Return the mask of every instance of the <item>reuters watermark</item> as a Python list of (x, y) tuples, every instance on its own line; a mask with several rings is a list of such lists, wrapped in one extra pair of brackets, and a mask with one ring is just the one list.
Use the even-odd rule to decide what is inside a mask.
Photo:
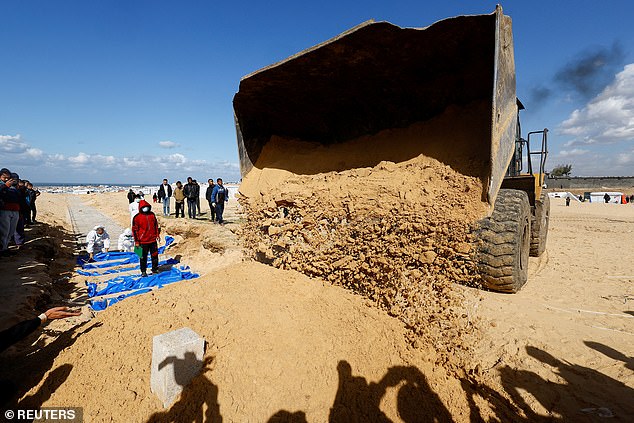
[(44, 422), (61, 423), (83, 423), (83, 408), (79, 407), (43, 407), (39, 409), (9, 409), (4, 412), (4, 418), (8, 421), (14, 421), (18, 422), (23, 421)]

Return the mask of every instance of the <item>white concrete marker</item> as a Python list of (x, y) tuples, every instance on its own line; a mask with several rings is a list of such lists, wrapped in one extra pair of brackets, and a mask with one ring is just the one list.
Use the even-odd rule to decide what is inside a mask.
[(182, 391), (201, 370), (203, 363), (205, 340), (189, 328), (183, 328), (174, 331), (159, 335), (153, 337), (153, 346), (151, 368), (151, 391), (156, 394), (163, 403), (165, 408), (170, 406)]

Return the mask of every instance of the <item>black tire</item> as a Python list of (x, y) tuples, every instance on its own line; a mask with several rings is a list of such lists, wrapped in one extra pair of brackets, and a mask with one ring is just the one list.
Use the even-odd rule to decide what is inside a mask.
[(524, 191), (508, 189), (501, 189), (498, 194), (492, 215), (488, 218), (481, 220), (477, 232), (476, 262), (482, 281), (482, 287), (496, 291), (510, 293), (518, 292), (527, 281), (528, 273), (528, 261), (530, 246), (530, 221), (531, 217), (529, 200), (527, 195)]
[(536, 202), (535, 207), (535, 214), (532, 218), (531, 223), (531, 232), (530, 255), (534, 257), (539, 257), (545, 252), (549, 225), (550, 203), (549, 196), (545, 193), (543, 191), (540, 197)]

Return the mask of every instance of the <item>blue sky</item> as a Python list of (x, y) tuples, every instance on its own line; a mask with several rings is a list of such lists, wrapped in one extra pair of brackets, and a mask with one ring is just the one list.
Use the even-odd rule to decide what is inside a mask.
[[(292, 2), (287, 0), (262, 2), (162, 1), (0, 1), (0, 82), (0, 164), (38, 182), (88, 182), (149, 183), (163, 179), (223, 177), (231, 181), (240, 178), (231, 101), (242, 76), (336, 35), (368, 19), (385, 20), (401, 26), (425, 26), (444, 18), (461, 14), (491, 13), (496, 1), (346, 1)], [(518, 95), (527, 107), (522, 116), (524, 131), (549, 127), (551, 148), (548, 168), (558, 163), (572, 163), (574, 175), (634, 175), (634, 53), (630, 46), (634, 45), (634, 3), (627, 1), (582, 1), (517, 1), (502, 3), (505, 13), (513, 18)]]

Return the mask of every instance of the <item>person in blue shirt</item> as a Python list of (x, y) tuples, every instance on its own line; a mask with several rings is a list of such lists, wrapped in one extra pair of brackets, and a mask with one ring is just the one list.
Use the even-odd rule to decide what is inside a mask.
[(223, 181), (221, 178), (217, 178), (217, 183), (213, 189), (211, 196), (212, 207), (214, 207), (216, 216), (216, 222), (220, 224), (224, 223), (223, 216), (225, 202), (228, 201), (228, 197), (229, 197), (227, 188), (223, 186)]

